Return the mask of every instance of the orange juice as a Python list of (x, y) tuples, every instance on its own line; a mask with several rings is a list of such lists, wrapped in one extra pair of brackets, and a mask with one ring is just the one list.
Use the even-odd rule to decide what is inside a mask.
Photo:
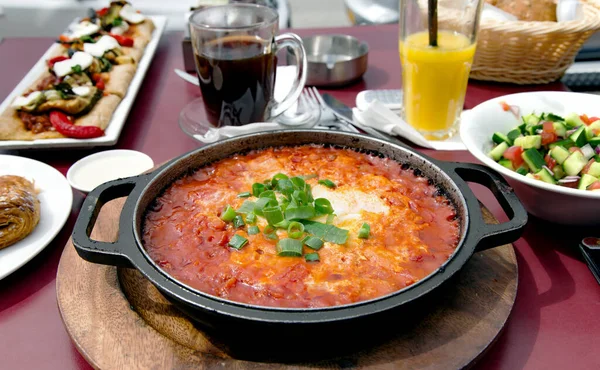
[(405, 120), (422, 133), (429, 139), (443, 139), (451, 135), (462, 111), (468, 78), (475, 51), (475, 45), (465, 35), (441, 30), (438, 34), (438, 47), (432, 47), (428, 46), (429, 38), (428, 32), (422, 32), (413, 34), (400, 41), (400, 54), (402, 69)]

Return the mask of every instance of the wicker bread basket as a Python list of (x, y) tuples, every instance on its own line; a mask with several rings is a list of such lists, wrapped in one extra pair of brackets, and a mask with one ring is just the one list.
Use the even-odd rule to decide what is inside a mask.
[(480, 25), (476, 52), (470, 78), (478, 80), (504, 82), (520, 84), (537, 84), (546, 83), (558, 80), (573, 62), (576, 55), (585, 41), (595, 32), (600, 30), (600, 0), (580, 0), (584, 6), (584, 19), (576, 21), (558, 22), (531, 22), (521, 21), (503, 22), (491, 20), (484, 22)]

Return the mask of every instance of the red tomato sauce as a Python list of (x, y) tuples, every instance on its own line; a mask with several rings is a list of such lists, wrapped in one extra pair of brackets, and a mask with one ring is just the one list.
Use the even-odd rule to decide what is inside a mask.
[[(143, 230), (143, 244), (152, 259), (166, 272), (179, 281), (202, 292), (228, 300), (261, 306), (286, 307), (324, 307), (348, 304), (368, 300), (392, 293), (423, 279), (443, 264), (454, 252), (460, 240), (460, 227), (454, 207), (427, 178), (416, 176), (412, 170), (392, 160), (344, 149), (315, 146), (301, 146), (267, 149), (234, 156), (201, 168), (171, 184), (146, 213)], [(282, 257), (276, 255), (276, 242), (262, 234), (248, 235), (246, 229), (236, 229), (218, 217), (227, 204), (237, 209), (245, 201), (236, 194), (251, 191), (252, 184), (271, 178), (276, 172), (294, 176), (315, 174), (319, 177), (306, 181), (317, 191), (319, 179), (329, 179), (338, 185), (331, 193), (343, 200), (347, 193), (359, 199), (358, 205), (336, 218), (335, 225), (349, 230), (349, 240), (343, 245), (326, 242), (319, 252), (321, 262), (307, 262), (301, 257)], [(248, 244), (239, 250), (228, 247), (228, 241), (236, 233), (248, 239)], [(363, 195), (366, 203), (374, 201), (388, 212), (376, 212), (361, 208)], [(358, 239), (357, 230), (364, 221), (371, 226), (369, 239)], [(315, 252), (304, 246), (306, 253)], [(262, 232), (264, 224), (258, 223)]]

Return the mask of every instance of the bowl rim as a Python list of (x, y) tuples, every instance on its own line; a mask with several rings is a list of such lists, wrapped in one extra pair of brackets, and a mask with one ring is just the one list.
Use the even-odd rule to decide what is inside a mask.
[[(600, 192), (580, 190), (546, 183), (542, 181), (531, 179), (510, 170), (499, 164), (480, 150), (475, 141), (470, 133), (476, 121), (472, 118), (475, 113), (488, 111), (492, 105), (496, 105), (500, 102), (508, 99), (512, 99), (516, 100), (524, 96), (537, 95), (553, 95), (558, 96), (563, 95), (567, 95), (571, 96), (576, 95), (584, 96), (588, 99), (591, 94), (555, 91), (537, 91), (535, 92), (528, 92), (505, 95), (499, 97), (493, 98), (479, 104), (470, 110), (468, 114), (464, 116), (464, 120), (460, 126), (460, 136), (468, 151), (480, 161), (491, 168), (505, 176), (533, 187), (561, 194), (592, 199), (600, 199)], [(600, 104), (600, 96), (597, 98)]]

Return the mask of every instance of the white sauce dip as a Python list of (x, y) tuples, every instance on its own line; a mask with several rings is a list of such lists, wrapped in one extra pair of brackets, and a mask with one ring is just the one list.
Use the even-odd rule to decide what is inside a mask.
[(150, 157), (143, 153), (131, 150), (111, 150), (97, 153), (83, 158), (74, 164), (69, 170), (67, 174), (67, 178), (72, 187), (83, 192), (87, 192), (104, 183), (113, 180), (138, 175), (150, 169), (155, 165)]

